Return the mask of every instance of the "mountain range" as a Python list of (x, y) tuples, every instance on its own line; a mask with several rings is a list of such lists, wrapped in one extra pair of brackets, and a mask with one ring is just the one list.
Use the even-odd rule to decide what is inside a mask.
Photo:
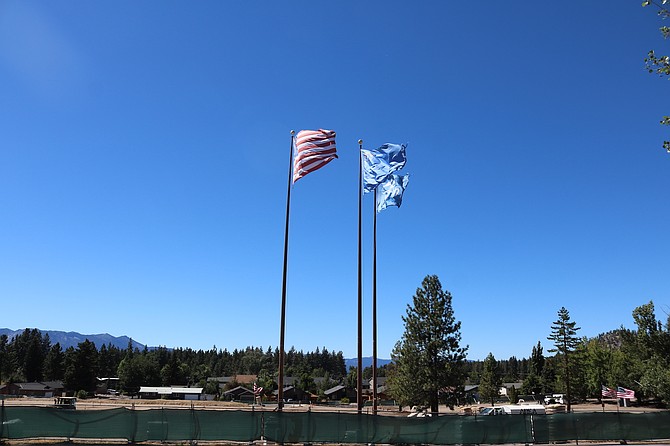
[[(120, 349), (126, 349), (131, 338), (127, 336), (116, 337), (106, 333), (102, 334), (82, 334), (75, 332), (69, 332), (50, 330), (39, 330), (43, 336), (48, 333), (51, 344), (59, 343), (62, 349), (64, 350), (70, 347), (77, 348), (78, 344), (85, 341), (87, 339), (95, 344), (98, 350), (103, 345), (112, 345)], [(7, 335), (9, 340), (22, 333), (25, 330), (13, 330), (5, 328), (0, 328), (0, 335)], [(347, 370), (352, 366), (357, 367), (357, 358), (345, 359), (345, 366)], [(372, 366), (372, 357), (362, 357), (363, 368)], [(391, 362), (391, 360), (377, 358), (377, 366), (380, 367)], [(133, 340), (132, 341), (133, 347), (143, 351), (145, 345)], [(152, 349), (152, 347), (147, 348)]]
[[(87, 339), (95, 344), (98, 350), (101, 346), (110, 344), (120, 349), (126, 349), (131, 339), (127, 336), (116, 337), (106, 333), (102, 334), (82, 334), (75, 332), (69, 332), (49, 330), (39, 330), (43, 336), (48, 333), (52, 346), (58, 342), (63, 350), (71, 347), (76, 348), (79, 343), (83, 342)], [(0, 328), (0, 335), (7, 335), (9, 340), (20, 334), (25, 330), (13, 330), (5, 328)], [(132, 340), (133, 347), (141, 350), (145, 349), (145, 345)]]

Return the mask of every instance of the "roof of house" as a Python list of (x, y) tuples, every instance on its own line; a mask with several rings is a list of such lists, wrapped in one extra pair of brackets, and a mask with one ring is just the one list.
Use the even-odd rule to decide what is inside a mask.
[[(294, 386), (284, 386), (283, 392), (286, 393), (286, 392), (294, 390)], [(274, 395), (278, 395), (279, 391), (278, 389), (277, 389), (272, 392)]]
[(331, 388), (325, 391), (324, 392), (325, 395), (330, 395), (344, 389), (346, 389), (346, 386), (342, 385), (338, 385), (336, 386)]
[[(386, 385), (385, 384), (387, 380), (387, 377), (383, 376), (384, 377), (379, 377), (379, 375), (376, 379), (377, 383), (377, 387), (378, 386)], [(373, 380), (371, 377), (369, 381), (368, 379), (368, 385), (372, 385), (370, 384), (374, 381)]]
[(38, 382), (31, 382), (29, 383), (16, 383), (19, 387), (21, 390), (34, 391), (44, 391), (52, 389), (51, 387), (46, 385), (46, 384)]
[(253, 391), (245, 387), (241, 386), (238, 386), (234, 388), (227, 391), (223, 392), (224, 395), (229, 395), (233, 394), (234, 395), (249, 394), (253, 394)]
[(197, 387), (188, 388), (184, 387), (161, 387), (141, 386), (139, 392), (142, 393), (156, 393), (160, 395), (183, 394), (200, 394), (203, 392), (203, 388)]
[[(294, 385), (297, 378), (296, 378), (292, 376), (284, 376), (284, 381), (283, 379), (284, 386), (290, 386)], [(278, 380), (277, 377), (274, 381), (278, 384)]]
[(502, 387), (510, 388), (515, 387), (513, 388), (518, 389), (522, 388), (523, 384), (523, 382), (512, 382), (514, 383), (508, 382), (510, 383), (504, 383), (503, 382)]
[(236, 375), (234, 380), (238, 383), (243, 384), (250, 384), (256, 381), (257, 379), (257, 375)]

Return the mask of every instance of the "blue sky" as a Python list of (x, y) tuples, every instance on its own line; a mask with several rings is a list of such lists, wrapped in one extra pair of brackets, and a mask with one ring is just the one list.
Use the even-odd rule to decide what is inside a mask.
[[(403, 330), (401, 318), (425, 275), (436, 274), (451, 295), (470, 359), (529, 356), (532, 346), (546, 339), (559, 307), (565, 306), (586, 337), (633, 323), (630, 311), (653, 299), (660, 319), (670, 312), (669, 235), (670, 157), (660, 147), (667, 134), (658, 122), (667, 111), (669, 83), (645, 72), (643, 60), (648, 50), (667, 51), (655, 12), (634, 0), (606, 2), (313, 2), (152, 1), (138, 2), (2, 2), (0, 11), (0, 326), (128, 335), (144, 344), (204, 348), (233, 348), (278, 346), (284, 226), (290, 129), (335, 129), (340, 158), (297, 182), (292, 192), (286, 346), (306, 350), (323, 347), (356, 356), (357, 139), (370, 149), (386, 142), (406, 143), (411, 180), (401, 209), (389, 208), (378, 215), (378, 286), (379, 356), (386, 359)], [(371, 355), (371, 317), (372, 201), (364, 197), (365, 328), (364, 355)]]

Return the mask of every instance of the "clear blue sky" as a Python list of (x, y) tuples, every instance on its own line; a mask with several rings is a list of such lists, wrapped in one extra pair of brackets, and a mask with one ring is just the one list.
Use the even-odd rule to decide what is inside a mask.
[[(1, 2), (0, 15), (0, 326), (15, 329), (26, 327), (131, 336), (143, 344), (204, 348), (233, 348), (278, 346), (284, 226), (290, 130), (325, 128), (337, 131), (339, 159), (297, 182), (292, 193), (286, 345), (305, 350), (323, 347), (356, 356), (357, 139), (370, 149), (384, 142), (408, 142), (406, 169), (412, 176), (402, 207), (384, 210), (378, 217), (379, 356), (386, 359), (404, 329), (400, 319), (425, 275), (436, 274), (450, 293), (470, 359), (529, 356), (532, 346), (546, 339), (559, 307), (565, 306), (586, 337), (633, 323), (630, 311), (653, 299), (660, 319), (670, 309), (669, 234), (670, 156), (660, 148), (667, 135), (657, 121), (668, 112), (670, 83), (645, 72), (643, 59), (649, 49), (670, 52), (654, 11), (633, 0), (605, 2), (319, 1), (285, 2), (237, 1)], [(371, 355), (371, 197), (366, 195), (364, 232), (365, 292), (365, 355)]]

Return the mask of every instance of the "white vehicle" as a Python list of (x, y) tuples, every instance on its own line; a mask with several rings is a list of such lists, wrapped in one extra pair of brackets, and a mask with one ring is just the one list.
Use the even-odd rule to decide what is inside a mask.
[(544, 406), (537, 404), (525, 404), (523, 405), (506, 405), (495, 407), (488, 407), (481, 410), (479, 414), (487, 416), (492, 415), (526, 415), (530, 414), (535, 415), (542, 415), (546, 414)]
[(544, 400), (544, 404), (546, 405), (551, 404), (565, 404), (564, 399), (564, 395), (562, 394), (552, 394), (554, 395), (549, 395), (545, 396)]

